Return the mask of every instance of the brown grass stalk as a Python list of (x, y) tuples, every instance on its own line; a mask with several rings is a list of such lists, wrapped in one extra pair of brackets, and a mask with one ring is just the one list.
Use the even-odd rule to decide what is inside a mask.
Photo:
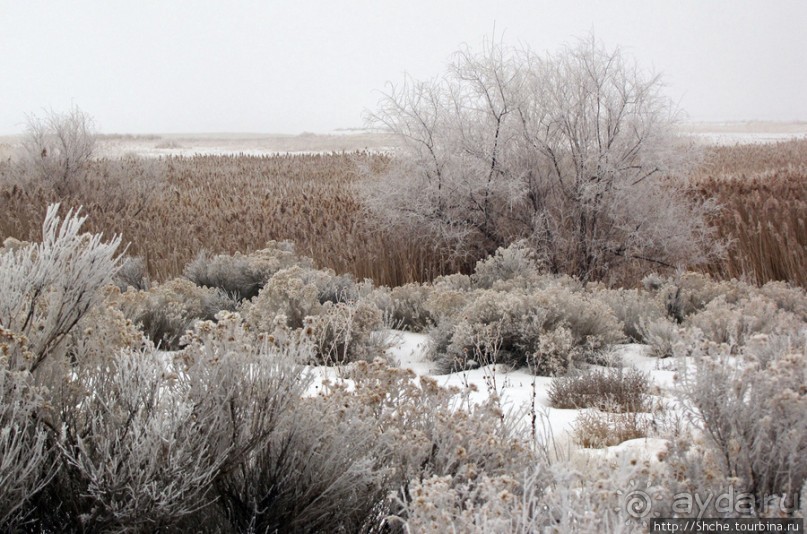
[(731, 147), (717, 147), (710, 150), (705, 162), (693, 181), (696, 194), (702, 198), (716, 197), (724, 209), (714, 220), (719, 236), (730, 241), (730, 247), (726, 258), (707, 266), (706, 271), (719, 278), (744, 278), (758, 284), (780, 279), (807, 288), (807, 155), (807, 140), (795, 140), (776, 144), (758, 145), (742, 145)]
[(358, 167), (380, 170), (388, 162), (387, 156), (359, 153), (336, 153), (315, 155), (170, 157), (158, 160), (129, 159), (95, 161), (85, 177), (61, 188), (24, 179), (6, 162), (0, 169), (0, 207), (5, 215), (0, 222), (0, 241), (8, 237), (26, 240), (37, 239), (47, 203), (61, 200), (64, 208), (81, 206), (89, 216), (87, 231), (123, 234), (130, 255), (144, 257), (151, 277), (160, 281), (180, 275), (185, 265), (203, 249), (213, 253), (245, 253), (262, 248), (268, 240), (293, 240), (300, 254), (312, 257), (319, 266), (354, 274), (358, 279), (368, 277), (381, 284), (394, 285), (430, 279), (437, 275), (458, 270), (462, 266), (440, 251), (448, 249), (424, 235), (394, 235), (364, 210), (355, 188), (361, 178)]

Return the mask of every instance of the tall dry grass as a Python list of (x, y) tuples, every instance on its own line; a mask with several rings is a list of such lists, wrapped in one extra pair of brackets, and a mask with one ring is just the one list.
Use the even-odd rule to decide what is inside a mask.
[(365, 168), (377, 173), (389, 162), (386, 156), (363, 153), (337, 153), (320, 155), (258, 156), (200, 156), (188, 158), (102, 160), (94, 162), (86, 177), (69, 184), (55, 186), (27, 181), (6, 162), (0, 169), (0, 208), (5, 216), (0, 221), (0, 241), (8, 237), (26, 240), (38, 238), (47, 203), (61, 200), (64, 207), (82, 207), (89, 216), (87, 231), (122, 234), (129, 247), (129, 254), (143, 257), (153, 279), (167, 279), (180, 275), (185, 265), (203, 249), (212, 253), (249, 252), (263, 247), (267, 241), (289, 239), (296, 243), (298, 253), (312, 257), (318, 265), (390, 285), (427, 280), (444, 273), (457, 271), (464, 266), (448, 257), (447, 248), (424, 235), (393, 235), (364, 211), (356, 187)]
[(694, 178), (695, 193), (702, 197), (715, 197), (724, 209), (713, 221), (720, 237), (730, 240), (729, 254), (725, 259), (708, 265), (707, 271), (719, 278), (745, 278), (760, 285), (773, 280), (783, 280), (807, 288), (807, 138), (773, 144), (715, 147), (709, 150), (704, 163)]
[[(356, 152), (313, 155), (265, 156), (220, 156), (172, 157), (156, 160), (130, 158), (94, 161), (86, 177), (66, 185), (54, 186), (25, 180), (9, 161), (0, 162), (0, 238), (37, 239), (48, 202), (61, 201), (66, 208), (82, 206), (90, 216), (86, 227), (90, 232), (122, 233), (130, 254), (145, 258), (151, 278), (162, 280), (180, 275), (185, 265), (202, 250), (214, 253), (247, 252), (261, 248), (269, 240), (293, 239), (300, 254), (311, 256), (318, 265), (393, 286), (472, 268), (474, 258), (452, 259), (447, 245), (425, 235), (393, 233), (364, 210), (356, 187), (365, 174), (358, 169), (381, 172), (389, 162), (389, 156)], [(717, 278), (743, 278), (761, 284), (771, 280), (785, 280), (807, 288), (807, 139), (774, 144), (708, 148), (704, 162), (693, 177), (693, 195), (718, 198), (724, 209), (713, 221), (720, 236), (732, 242), (727, 257), (704, 268)]]

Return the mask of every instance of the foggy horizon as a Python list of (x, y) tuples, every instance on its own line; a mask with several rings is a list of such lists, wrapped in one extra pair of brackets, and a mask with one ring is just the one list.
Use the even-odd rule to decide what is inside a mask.
[(64, 111), (75, 105), (94, 117), (98, 132), (126, 134), (272, 133), (276, 134), (323, 133), (363, 128), (363, 112), (374, 108), (387, 83), (401, 83), (405, 73), (419, 80), (442, 75), (452, 53), (465, 43), (475, 50), (491, 36), (509, 46), (526, 46), (539, 53), (552, 52), (592, 34), (608, 48), (620, 47), (645, 70), (662, 74), (666, 94), (679, 104), (689, 122), (807, 122), (807, 37), (802, 30), (807, 18), (807, 3), (798, 0), (642, 2), (638, 0), (550, 2), (445, 2), (435, 5), (419, 0), (402, 5), (382, 5), (366, 0), (355, 0), (337, 4), (325, 2), (240, 2), (224, 5), (205, 0), (190, 4), (150, 2), (19, 2), (0, 0), (0, 136), (23, 133), (27, 115), (41, 115), (44, 110)]

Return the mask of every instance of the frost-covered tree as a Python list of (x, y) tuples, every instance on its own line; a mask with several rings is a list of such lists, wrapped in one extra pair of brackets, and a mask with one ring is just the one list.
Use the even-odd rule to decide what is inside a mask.
[(89, 114), (74, 106), (68, 112), (60, 113), (50, 110), (42, 118), (34, 115), (28, 117), (26, 135), (24, 139), (21, 163), (22, 171), (33, 178), (57, 184), (61, 187), (75, 177), (81, 174), (93, 155), (96, 138), (93, 119)]
[(696, 154), (675, 135), (676, 106), (661, 93), (661, 78), (644, 73), (618, 50), (608, 50), (591, 38), (554, 54), (539, 55), (527, 49), (513, 49), (489, 43), (478, 53), (466, 48), (456, 53), (446, 74), (429, 82), (406, 79), (402, 85), (389, 87), (370, 123), (399, 135), (403, 151), (383, 177), (371, 187), (370, 203), (394, 223), (426, 228), (464, 244), (462, 249), (484, 254), (520, 238), (529, 238), (552, 271), (573, 273), (585, 281), (604, 277), (612, 267), (628, 262), (643, 262), (670, 267), (701, 262), (713, 249), (704, 216), (709, 206), (699, 205), (685, 197), (682, 176)]

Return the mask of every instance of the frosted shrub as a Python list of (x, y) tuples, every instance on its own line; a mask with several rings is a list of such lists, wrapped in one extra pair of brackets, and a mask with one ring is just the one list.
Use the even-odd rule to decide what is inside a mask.
[[(521, 472), (536, 461), (522, 437), (516, 418), (505, 418), (497, 399), (492, 398), (478, 406), (468, 402), (470, 391), (440, 387), (434, 379), (421, 376), (417, 383), (411, 370), (389, 368), (382, 360), (378, 359), (371, 363), (359, 362), (349, 375), (356, 389), (352, 393), (340, 384), (330, 393), (335, 406), (358, 403), (375, 419), (375, 425), (382, 433), (380, 438), (391, 456), (391, 465), (396, 468), (399, 484), (415, 479), (450, 475), (454, 483), (473, 480), (484, 471), (492, 476), (516, 472)], [(393, 486), (396, 491), (401, 487)]]
[(642, 412), (647, 408), (647, 398), (650, 388), (647, 375), (634, 369), (627, 370), (621, 368), (617, 369), (587, 371), (580, 374), (554, 379), (549, 391), (549, 399), (553, 407), (565, 409), (596, 408), (603, 411), (620, 412)]
[(491, 256), (477, 262), (474, 273), (471, 278), (476, 288), (489, 289), (498, 281), (512, 281), (517, 284), (529, 285), (530, 281), (539, 276), (539, 269), (534, 250), (524, 240), (513, 243), (507, 247), (500, 248)]
[[(327, 396), (305, 397), (312, 378), (296, 363), (311, 356), (294, 353), (306, 347), (279, 347), (264, 335), (259, 343), (237, 313), (221, 312), (216, 321), (200, 321), (186, 339), (187, 345), (177, 357), (190, 378), (192, 399), (206, 410), (221, 412), (211, 439), (214, 447), (225, 459), (211, 489), (216, 504), (204, 510), (209, 531), (319, 531), (340, 526), (348, 531), (356, 531), (375, 505), (384, 499), (387, 469), (381, 460), (374, 421), (364, 412), (357, 412), (346, 402), (332, 401)], [(199, 528), (190, 523), (186, 528)]]
[(54, 394), (59, 401), (54, 407), (55, 426), (60, 429), (59, 453), (63, 468), (49, 489), (49, 499), (62, 505), (60, 509), (41, 511), (43, 524), (58, 521), (59, 529), (117, 532), (168, 528), (211, 502), (210, 488), (224, 458), (213, 446), (223, 409), (209, 409), (189, 397), (190, 382), (187, 374), (168, 373), (154, 350), (144, 352), (128, 351), (121, 353), (107, 365), (79, 366)]
[(728, 303), (735, 302), (748, 293), (749, 287), (737, 281), (725, 282), (716, 282), (707, 275), (699, 273), (688, 272), (669, 280), (660, 287), (659, 295), (665, 304), (668, 316), (680, 324), (690, 315), (706, 307), (709, 302), (722, 295)]
[[(435, 360), (441, 368), (446, 371), (466, 368), (489, 363), (501, 363), (521, 367), (527, 364), (540, 335), (545, 318), (544, 312), (536, 306), (530, 296), (522, 293), (502, 293), (490, 290), (481, 290), (472, 294), (467, 305), (453, 319), (457, 322), (452, 322), (446, 317), (433, 332), (432, 352)], [(495, 352), (497, 356), (497, 362), (479, 362), (480, 355)], [(481, 347), (479, 334), (487, 331), (488, 335), (483, 337)]]
[[(481, 290), (465, 293), (446, 291), (435, 291), (427, 306), (438, 319), (436, 327), (431, 330), (432, 341), (431, 354), (442, 370), (447, 371), (494, 363), (502, 363), (519, 367), (529, 366), (535, 372), (541, 374), (565, 373), (574, 358), (595, 362), (606, 346), (622, 340), (621, 327), (608, 306), (584, 293), (561, 285), (551, 284), (546, 289), (501, 291)], [(491, 354), (495, 354), (496, 362), (490, 361)], [(482, 355), (486, 361), (479, 361)]]
[(424, 303), (424, 307), (429, 315), (436, 324), (453, 321), (461, 312), (463, 308), (469, 304), (469, 302), (475, 298), (476, 293), (458, 290), (442, 286), (439, 286), (431, 291), (426, 302)]
[(767, 283), (758, 290), (765, 297), (775, 302), (778, 308), (793, 314), (802, 321), (807, 322), (807, 292), (804, 288), (791, 286), (785, 282), (776, 281)]
[(640, 319), (640, 330), (641, 336), (645, 343), (649, 345), (651, 349), (651, 354), (659, 358), (666, 358), (686, 355), (689, 350), (690, 340), (693, 340), (698, 335), (694, 332), (688, 335), (686, 330), (667, 318), (657, 318), (659, 319), (647, 321)]
[(379, 287), (372, 287), (371, 290), (367, 293), (366, 297), (371, 301), (381, 310), (385, 317), (391, 318), (394, 304), (391, 295), (391, 289), (386, 286), (381, 286)]
[(580, 347), (587, 359), (596, 358), (600, 351), (608, 345), (622, 341), (622, 327), (610, 308), (587, 293), (580, 291), (575, 291), (560, 285), (553, 285), (543, 290), (536, 292), (537, 306), (547, 311), (543, 328), (550, 330), (562, 325), (571, 330), (575, 347)]
[(464, 274), (457, 273), (453, 274), (440, 276), (433, 280), (432, 285), (435, 289), (458, 291), (470, 291), (473, 287), (472, 277)]
[(532, 354), (528, 357), (527, 364), (533, 373), (544, 376), (556, 376), (564, 374), (570, 368), (575, 352), (574, 340), (571, 331), (563, 325), (558, 325), (554, 329), (541, 333), (538, 338), (538, 342)]
[(248, 300), (256, 296), (267, 281), (278, 271), (296, 266), (308, 269), (313, 268), (313, 262), (310, 258), (300, 257), (295, 253), (294, 244), (288, 241), (270, 241), (265, 248), (246, 255), (240, 254), (211, 256), (203, 251), (185, 267), (184, 276), (200, 286), (221, 289), (238, 300)]
[(320, 287), (329, 276), (328, 272), (306, 269), (295, 266), (276, 272), (256, 297), (250, 302), (245, 302), (242, 306), (242, 313), (247, 322), (258, 331), (265, 332), (271, 332), (274, 326), (275, 318), (284, 315), (287, 326), (294, 329), (302, 328), (306, 316), (321, 314)]
[(651, 426), (650, 421), (642, 414), (633, 412), (615, 413), (608, 411), (589, 410), (581, 413), (577, 418), (574, 425), (574, 437), (576, 442), (585, 448), (602, 448), (617, 445), (625, 441), (648, 436)]
[(766, 341), (762, 338), (745, 348), (740, 358), (719, 357), (700, 357), (697, 361), (697, 372), (684, 383), (685, 396), (693, 408), (692, 415), (721, 457), (724, 476), (736, 479), (739, 486), (734, 489), (755, 494), (757, 510), (764, 513), (765, 503), (761, 501), (762, 497), (780, 496), (791, 499), (800, 491), (807, 478), (807, 465), (803, 460), (807, 451), (807, 381), (807, 342), (801, 337), (792, 339), (786, 344), (776, 341), (776, 355), (760, 350)]
[(390, 470), (378, 456), (384, 452), (379, 446), (372, 419), (359, 412), (339, 405), (326, 398), (305, 398), (291, 410), (279, 414), (277, 427), (264, 439), (257, 442), (259, 446), (217, 486), (221, 499), (216, 503), (235, 532), (359, 532), (385, 498)]
[(49, 206), (43, 226), (42, 242), (3, 249), (0, 253), (0, 326), (27, 339), (26, 357), (18, 350), (8, 355), (8, 366), (12, 369), (27, 369), (34, 371), (52, 354), (64, 348), (63, 344), (67, 336), (76, 325), (103, 297), (101, 289), (112, 281), (118, 266), (118, 260), (115, 254), (120, 242), (119, 236), (104, 244), (101, 234), (81, 234), (80, 229), (86, 218), (71, 210), (63, 221), (58, 217), (58, 204)]
[(647, 530), (631, 513), (629, 497), (633, 491), (642, 491), (653, 497), (652, 513), (661, 517), (673, 517), (671, 510), (671, 494), (665, 490), (670, 485), (669, 474), (664, 463), (628, 453), (618, 453), (607, 456), (586, 455), (579, 459), (558, 462), (550, 466), (551, 480), (544, 490), (542, 499), (544, 528), (535, 532), (565, 533), (569, 532), (584, 533), (631, 534)]
[(189, 397), (204, 412), (219, 413), (210, 434), (211, 446), (224, 461), (210, 490), (216, 505), (207, 509), (210, 531), (320, 531), (329, 524), (348, 524), (355, 527), (356, 509), (370, 508), (378, 497), (379, 474), (376, 467), (369, 462), (374, 436), (371, 423), (338, 411), (344, 407), (320, 398), (303, 398), (312, 380), (295, 361), (302, 359), (292, 348), (277, 348), (266, 339), (258, 344), (238, 314), (221, 312), (216, 322), (200, 321), (186, 339), (187, 345), (177, 357), (190, 383)]
[(259, 359), (261, 354), (277, 352), (271, 343), (260, 343), (265, 339), (255, 337), (248, 326), (237, 312), (223, 311), (216, 314), (215, 320), (205, 320), (196, 322), (181, 339), (182, 349), (174, 353), (173, 358), (176, 363), (187, 370), (196, 364), (195, 372), (201, 372), (205, 370), (203, 366), (209, 363), (216, 363), (222, 360), (232, 363), (244, 358), (251, 359)]
[(146, 340), (142, 331), (138, 329), (131, 319), (128, 319), (119, 307), (120, 291), (117, 287), (111, 285), (104, 288), (105, 299), (86, 314), (77, 324), (76, 328), (69, 334), (66, 344), (66, 351), (72, 362), (96, 362), (101, 363), (113, 358), (118, 351), (122, 349), (138, 350), (144, 346)]
[(434, 476), (423, 481), (413, 480), (410, 486), (411, 500), (404, 509), (406, 532), (456, 532), (485, 534), (495, 532), (521, 533), (526, 534), (537, 532), (545, 519), (541, 498), (542, 494), (541, 483), (547, 476), (537, 473), (516, 478), (517, 474), (493, 476), (482, 473), (476, 480), (455, 484), (450, 477)]
[(617, 319), (623, 326), (623, 333), (626, 338), (635, 342), (641, 343), (645, 342), (641, 325), (642, 321), (649, 322), (659, 320), (665, 316), (666, 311), (662, 303), (650, 293), (636, 289), (619, 289), (611, 290), (603, 288), (593, 293), (594, 297), (608, 305)]
[(360, 292), (368, 292), (372, 289), (370, 280), (365, 284), (359, 285), (351, 274), (345, 274), (337, 275), (331, 270), (325, 270), (331, 275), (319, 284), (319, 299), (320, 303), (324, 304), (328, 302), (336, 304), (344, 302), (355, 301), (360, 297)]
[[(400, 501), (407, 498), (409, 481), (448, 475), (454, 483), (461, 484), (475, 479), (486, 471), (498, 477), (512, 470), (520, 472), (533, 462), (524, 443), (517, 439), (514, 428), (491, 403), (468, 412), (455, 408), (457, 390), (442, 389), (431, 379), (423, 378), (418, 386), (411, 371), (390, 368), (380, 359), (371, 363), (359, 362), (347, 369), (349, 381), (326, 382), (317, 396), (304, 398), (279, 413), (278, 425), (265, 444), (255, 448), (254, 463), (249, 463), (227, 475), (243, 484), (242, 479), (250, 481), (249, 499), (234, 501), (226, 515), (241, 520), (230, 522), (239, 530), (298, 532), (327, 531), (355, 532), (377, 530), (386, 516), (398, 510)], [(233, 493), (228, 485), (221, 485), (223, 503), (231, 501)]]
[(391, 317), (394, 323), (416, 332), (422, 331), (433, 323), (434, 319), (426, 305), (427, 300), (429, 299), (432, 292), (429, 286), (413, 283), (392, 288), (390, 295), (393, 304)]
[(725, 510), (717, 511), (713, 498), (710, 503), (707, 496), (725, 494), (734, 486), (732, 490), (736, 494), (742, 491), (736, 485), (736, 479), (729, 478), (724, 467), (725, 461), (723, 453), (716, 448), (707, 437), (689, 427), (686, 431), (672, 437), (663, 453), (669, 474), (663, 488), (672, 495), (684, 492), (699, 496), (704, 504), (703, 517), (719, 517), (727, 515)]
[(313, 341), (317, 363), (332, 364), (342, 364), (360, 360), (372, 361), (376, 358), (384, 357), (386, 351), (389, 347), (383, 329), (382, 313), (373, 303), (366, 299), (353, 302), (342, 302), (335, 304), (327, 302), (323, 305), (322, 314), (306, 317), (303, 329), (304, 334)]
[[(322, 289), (334, 280), (332, 271), (303, 270), (297, 266), (277, 272), (256, 298), (242, 305), (242, 313), (247, 323), (254, 332), (270, 336), (276, 346), (296, 345), (307, 342), (312, 348), (313, 360), (304, 363), (335, 364), (358, 360), (370, 360), (382, 356), (388, 347), (384, 329), (384, 315), (370, 296), (333, 303), (329, 299), (321, 303)], [(370, 294), (369, 285), (353, 284), (352, 290), (357, 296), (360, 291)]]
[(235, 309), (236, 302), (220, 289), (199, 287), (188, 280), (178, 278), (153, 287), (145, 292), (126, 292), (120, 296), (119, 301), (124, 314), (140, 327), (152, 342), (164, 350), (175, 350), (179, 348), (181, 337), (199, 320), (212, 319), (219, 310)]
[[(28, 371), (10, 371), (7, 367), (8, 363), (4, 356), (0, 356), (0, 488), (0, 530), (11, 532), (20, 530), (32, 511), (31, 502), (46, 485), (55, 471), (55, 462), (48, 443), (46, 429), (36, 416), (45, 407), (45, 400), (33, 383), (32, 377)], [(0, 346), (7, 348), (12, 341), (8, 332), (0, 329)]]
[(730, 346), (744, 345), (749, 337), (758, 334), (779, 334), (798, 333), (799, 329), (803, 327), (804, 322), (791, 313), (778, 308), (775, 302), (760, 295), (756, 295), (731, 304), (727, 303), (723, 295), (713, 300), (701, 311), (690, 316), (687, 323), (703, 332), (705, 338), (716, 343), (724, 343)]
[(61, 194), (74, 188), (77, 180), (85, 175), (95, 150), (96, 136), (93, 118), (89, 114), (75, 106), (63, 113), (50, 111), (39, 117), (33, 116), (28, 117), (26, 133), (22, 141), (22, 149), (17, 163), (18, 172), (32, 181), (51, 185)]
[(497, 476), (482, 474), (476, 480), (457, 484), (452, 478), (436, 476), (410, 483), (411, 500), (400, 516), (407, 532), (532, 533), (537, 532), (562, 533), (566, 532), (625, 534), (636, 532), (643, 528), (636, 518), (630, 515), (624, 494), (634, 491), (644, 491), (653, 496), (652, 511), (664, 517), (671, 516), (671, 493), (666, 491), (669, 475), (664, 462), (619, 453), (606, 459), (588, 455), (574, 461), (567, 461)]
[(113, 279), (113, 283), (123, 292), (130, 288), (137, 290), (147, 290), (150, 285), (145, 261), (139, 257), (126, 257)]

